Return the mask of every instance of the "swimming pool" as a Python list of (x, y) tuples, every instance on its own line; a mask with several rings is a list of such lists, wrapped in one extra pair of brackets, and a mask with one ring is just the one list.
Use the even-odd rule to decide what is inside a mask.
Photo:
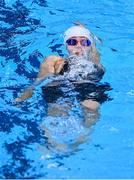
[[(92, 0), (88, 1), (84, 0), (74, 0), (66, 1), (58, 0), (54, 1), (38, 0), (17, 0), (3, 0), (0, 4), (0, 21), (1, 25), (0, 30), (0, 73), (1, 77), (0, 86), (0, 137), (1, 141), (0, 146), (0, 178), (76, 178), (94, 178), (92, 179), (103, 178), (134, 178), (133, 168), (134, 170), (134, 110), (133, 106), (134, 98), (134, 82), (133, 80), (134, 72), (133, 68), (134, 64), (134, 41), (133, 37), (134, 27), (134, 3), (130, 0), (111, 0), (107, 1), (103, 0), (98, 1)], [(94, 125), (86, 131), (75, 120), (81, 116), (81, 110), (75, 101), (75, 107), (71, 112), (69, 123), (66, 124), (65, 119), (56, 118), (54, 122), (62, 122), (56, 130), (52, 136), (56, 137), (60, 136), (62, 142), (62, 134), (66, 133), (66, 137), (75, 138), (73, 132), (79, 132), (86, 138), (78, 144), (74, 143), (70, 151), (66, 151), (63, 145), (58, 149), (51, 145), (51, 139), (45, 136), (43, 124), (45, 117), (48, 126), (51, 120), (46, 118), (46, 104), (41, 94), (40, 87), (38, 87), (33, 97), (27, 101), (19, 104), (14, 103), (14, 99), (20, 91), (32, 83), (37, 75), (40, 63), (47, 56), (51, 54), (57, 54), (62, 55), (66, 53), (62, 40), (62, 34), (75, 20), (79, 20), (84, 23), (99, 37), (103, 40), (103, 44), (97, 46), (100, 49), (102, 62), (107, 70), (102, 82), (109, 82), (113, 89), (107, 93), (113, 99), (102, 104), (99, 111), (99, 117)], [(70, 131), (65, 133), (64, 127), (68, 128)], [(52, 130), (56, 125), (52, 123)]]

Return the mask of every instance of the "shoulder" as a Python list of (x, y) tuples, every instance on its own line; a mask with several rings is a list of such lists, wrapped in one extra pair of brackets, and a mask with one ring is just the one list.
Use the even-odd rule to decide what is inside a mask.
[(103, 65), (101, 64), (100, 59), (100, 53), (96, 47), (95, 44), (94, 44), (91, 49), (91, 55), (92, 61), (96, 66), (98, 69), (103, 71), (104, 73), (105, 71), (105, 69)]
[(100, 62), (100, 54), (95, 45), (94, 44), (91, 48), (91, 54), (92, 60), (95, 64), (99, 64)]
[(53, 70), (56, 74), (57, 73), (61, 70), (64, 65), (65, 60), (61, 57), (59, 56), (51, 55), (47, 57), (46, 57), (41, 65), (41, 69)]

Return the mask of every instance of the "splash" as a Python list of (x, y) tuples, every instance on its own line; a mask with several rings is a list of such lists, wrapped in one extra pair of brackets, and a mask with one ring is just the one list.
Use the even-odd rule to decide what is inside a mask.
[(67, 59), (69, 63), (69, 72), (68, 72), (64, 75), (69, 79), (74, 81), (89, 80), (89, 78), (88, 78), (91, 73), (96, 72), (96, 69), (93, 62), (92, 62), (85, 57), (83, 56), (71, 56)]

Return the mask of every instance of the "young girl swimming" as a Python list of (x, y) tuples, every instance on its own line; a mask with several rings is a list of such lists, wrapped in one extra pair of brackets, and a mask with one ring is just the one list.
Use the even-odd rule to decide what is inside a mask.
[[(82, 85), (85, 81), (88, 82), (92, 83), (100, 81), (105, 71), (103, 66), (100, 63), (100, 56), (96, 48), (95, 40), (93, 34), (84, 26), (80, 23), (75, 23), (75, 25), (65, 31), (64, 36), (64, 42), (69, 55), (68, 58), (63, 58), (59, 56), (52, 55), (47, 57), (43, 62), (40, 67), (39, 73), (34, 85), (30, 87), (18, 98), (16, 98), (16, 102), (20, 102), (32, 96), (35, 86), (39, 84), (40, 82), (46, 78), (46, 77), (55, 75), (55, 80), (61, 80), (62, 78), (62, 81), (67, 79), (76, 83), (78, 83)], [(83, 105), (92, 109), (97, 108), (99, 107), (99, 103), (96, 101), (90, 99), (90, 100), (87, 99), (82, 102)], [(47, 85), (46, 87), (52, 86), (56, 83), (55, 82), (51, 82), (53, 83)]]

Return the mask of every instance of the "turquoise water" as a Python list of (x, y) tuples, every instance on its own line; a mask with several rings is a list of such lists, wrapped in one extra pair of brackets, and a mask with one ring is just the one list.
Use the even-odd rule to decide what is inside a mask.
[[(0, 178), (95, 178), (93, 179), (102, 178), (134, 178), (133, 172), (134, 166), (134, 110), (133, 106), (134, 98), (134, 82), (133, 80), (134, 72), (133, 68), (134, 64), (134, 40), (133, 36), (134, 32), (134, 2), (131, 0), (108, 0), (110, 1), (102, 0), (98, 1), (92, 0), (88, 1), (84, 0), (74, 0), (66, 1), (58, 0), (54, 1), (36, 0), (31, 0), (27, 1), (23, 0), (18, 1), (12, 0), (2, 0), (0, 4), (0, 70), (0, 137), (1, 141), (0, 146)], [(54, 54), (64, 55), (67, 53), (63, 45), (62, 34), (76, 19), (86, 24), (96, 35), (102, 39), (103, 43), (98, 45), (101, 55), (102, 64), (106, 67), (106, 72), (101, 82), (109, 82), (113, 89), (107, 93), (113, 99), (102, 104), (99, 110), (99, 116), (94, 125), (86, 129), (80, 125), (81, 109), (76, 101), (67, 122), (62, 118), (49, 119), (46, 115), (47, 105), (42, 97), (41, 87), (37, 87), (34, 96), (25, 102), (18, 104), (14, 103), (14, 98), (28, 86), (32, 83), (37, 75), (40, 64), (47, 55)], [(49, 127), (52, 121), (57, 123), (61, 122), (58, 127), (54, 124), (56, 128), (53, 132), (53, 125), (52, 127), (51, 136), (61, 141), (69, 142), (69, 138), (73, 138), (76, 143), (71, 149), (67, 150), (63, 146), (58, 149), (45, 133), (43, 126), (45, 121)], [(80, 135), (84, 136), (85, 140), (77, 144), (77, 140)], [(61, 99), (62, 103), (64, 103), (64, 99)]]

